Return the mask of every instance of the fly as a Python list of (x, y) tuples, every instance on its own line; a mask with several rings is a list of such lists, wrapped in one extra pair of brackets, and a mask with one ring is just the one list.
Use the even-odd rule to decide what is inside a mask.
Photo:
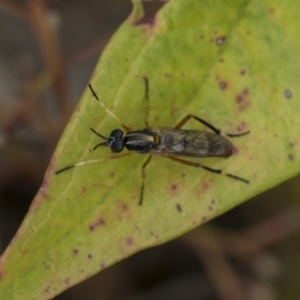
[[(119, 122), (124, 130), (119, 129), (115, 129), (111, 132), (109, 137), (105, 137), (91, 128), (92, 132), (104, 141), (94, 146), (93, 150), (103, 146), (109, 147), (113, 153), (120, 153), (122, 154), (112, 155), (105, 159), (116, 159), (127, 156), (134, 152), (149, 155), (147, 159), (141, 168), (142, 181), (139, 204), (142, 205), (146, 175), (145, 170), (153, 156), (159, 156), (166, 157), (176, 162), (193, 167), (200, 168), (216, 174), (221, 174), (244, 183), (249, 184), (248, 180), (230, 173), (224, 172), (220, 169), (214, 169), (197, 162), (189, 161), (180, 157), (204, 158), (205, 157), (229, 157), (233, 152), (233, 144), (225, 136), (232, 138), (242, 136), (251, 132), (249, 131), (237, 134), (225, 133), (215, 127), (197, 116), (190, 114), (184, 117), (174, 128), (164, 127), (150, 127), (148, 122), (149, 106), (149, 85), (148, 78), (144, 77), (145, 85), (146, 110), (145, 117), (145, 128), (140, 130), (132, 130), (124, 124), (102, 103), (90, 83), (89, 87), (93, 95), (103, 109)], [(181, 129), (190, 119), (194, 119), (209, 128), (212, 132), (196, 130)], [(104, 159), (95, 159), (77, 163), (58, 170), (56, 174), (61, 173), (69, 169), (84, 165), (103, 161)], [(121, 153), (126, 148), (130, 152)]]

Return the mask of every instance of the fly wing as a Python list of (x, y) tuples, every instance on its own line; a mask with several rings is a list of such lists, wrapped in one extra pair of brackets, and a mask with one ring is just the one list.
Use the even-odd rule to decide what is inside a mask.
[(158, 143), (151, 148), (150, 153), (154, 155), (171, 156), (201, 157), (206, 157), (229, 156), (232, 152), (233, 147), (231, 142), (223, 136), (210, 132), (194, 130), (189, 130), (169, 128), (161, 128), (158, 127), (154, 128), (149, 128), (158, 138)]

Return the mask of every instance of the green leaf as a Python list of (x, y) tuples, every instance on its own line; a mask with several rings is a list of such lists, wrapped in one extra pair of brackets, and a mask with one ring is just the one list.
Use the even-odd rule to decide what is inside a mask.
[[(0, 299), (50, 299), (60, 292), (141, 249), (163, 243), (223, 213), (253, 196), (299, 173), (300, 152), (298, 145), (300, 121), (297, 113), (300, 109), (299, 93), (300, 43), (298, 36), (300, 3), (296, 1), (274, 1), (244, 0), (226, 1), (170, 0), (159, 12), (152, 24), (138, 24), (143, 12), (139, 1), (135, 0), (133, 13), (118, 31), (102, 56), (91, 81), (94, 89), (106, 106), (128, 126), (134, 129), (144, 129), (145, 96), (144, 75), (149, 79), (149, 125), (174, 127), (186, 114), (193, 113), (226, 132), (237, 133), (250, 130), (251, 134), (233, 140), (236, 151), (229, 159), (217, 158), (200, 160), (205, 165), (246, 178), (250, 181), (249, 185), (230, 178), (180, 164), (163, 157), (154, 157), (147, 167), (143, 206), (138, 205), (141, 186), (141, 168), (148, 156), (135, 154), (117, 160), (105, 160), (111, 155), (108, 147), (91, 151), (100, 139), (90, 131), (90, 127), (105, 136), (120, 125), (94, 99), (89, 89), (86, 90), (56, 150), (42, 185), (21, 227), (0, 261)], [(104, 158), (100, 163), (74, 168), (55, 176), (55, 171), (76, 162)], [(184, 128), (207, 130), (203, 125), (191, 119)]]

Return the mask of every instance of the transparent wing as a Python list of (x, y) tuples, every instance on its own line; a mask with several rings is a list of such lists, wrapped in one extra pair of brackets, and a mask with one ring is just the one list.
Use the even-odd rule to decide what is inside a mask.
[(151, 128), (148, 129), (158, 137), (159, 141), (149, 152), (154, 155), (168, 156), (207, 157), (228, 156), (232, 153), (233, 145), (229, 140), (222, 136), (211, 132), (194, 130), (190, 130), (159, 127)]

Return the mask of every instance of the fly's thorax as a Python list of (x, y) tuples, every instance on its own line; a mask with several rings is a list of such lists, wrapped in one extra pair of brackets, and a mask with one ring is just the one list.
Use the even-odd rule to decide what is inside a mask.
[(124, 145), (128, 150), (133, 151), (139, 153), (148, 153), (155, 143), (155, 135), (150, 131), (146, 128), (145, 129), (128, 132), (124, 138)]

